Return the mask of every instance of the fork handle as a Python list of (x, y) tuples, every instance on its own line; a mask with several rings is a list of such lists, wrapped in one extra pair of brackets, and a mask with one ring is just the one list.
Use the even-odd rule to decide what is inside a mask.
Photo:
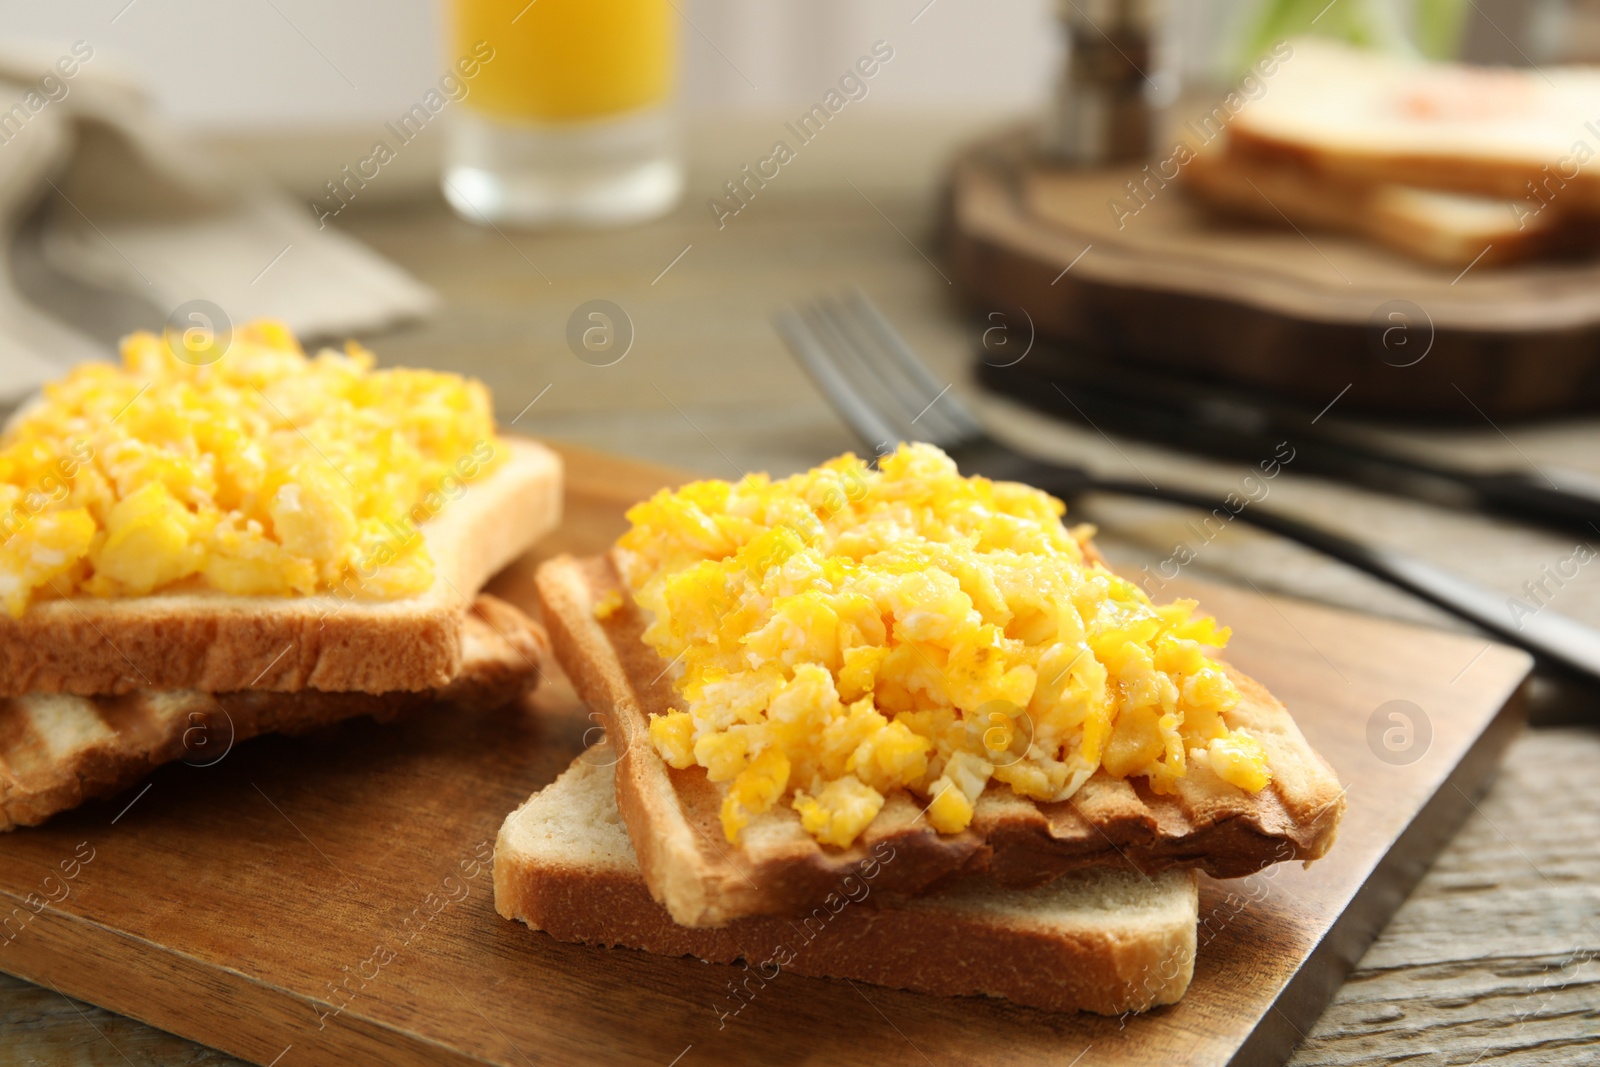
[[(1600, 632), (1544, 608), (1538, 600), (1502, 597), (1439, 567), (1391, 549), (1364, 544), (1294, 518), (1251, 505), (1232, 513), (1237, 519), (1295, 541), (1406, 590), (1547, 661), (1557, 663), (1600, 681)], [(1074, 482), (1073, 489), (1154, 499), (1207, 511), (1221, 509), (1220, 501), (1204, 494), (1175, 489), (1158, 489), (1138, 482), (1094, 479), (1084, 484)]]

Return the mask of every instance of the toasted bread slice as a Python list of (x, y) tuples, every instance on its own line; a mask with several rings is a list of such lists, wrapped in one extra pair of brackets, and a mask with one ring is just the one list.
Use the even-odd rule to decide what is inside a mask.
[[(1099, 868), (1070, 873), (1030, 891), (1001, 889), (984, 878), (970, 878), (896, 908), (876, 908), (877, 885), (901, 860), (891, 846), (842, 876), (831, 897), (797, 920), (743, 919), (717, 931), (677, 926), (665, 909), (652, 900), (618, 811), (613, 767), (605, 761), (608, 748), (581, 755), (567, 771), (508, 817), (499, 834), (494, 859), (495, 900), (498, 913), (565, 941), (631, 948), (722, 963), (744, 960), (748, 968), (733, 975), (749, 995), (784, 972), (856, 980), (932, 994), (996, 996), (1048, 1011), (1132, 1012), (1178, 1001), (1190, 983), (1196, 949), (1198, 908), (1197, 877), (1192, 871), (1171, 870), (1147, 876), (1129, 869)], [(742, 1003), (729, 997), (725, 1010), (735, 1014)]]
[[(910, 898), (955, 873), (986, 871), (1005, 887), (1039, 886), (1067, 871), (1096, 866), (1135, 867), (1148, 873), (1175, 866), (1197, 867), (1219, 877), (1241, 877), (1278, 861), (1317, 859), (1330, 847), (1345, 804), (1334, 772), (1307, 743), (1282, 705), (1253, 680), (1228, 668), (1244, 699), (1226, 722), (1247, 728), (1267, 752), (1272, 784), (1255, 796), (1226, 783), (1206, 768), (1194, 767), (1172, 796), (1155, 795), (1141, 780), (1119, 780), (1099, 770), (1068, 802), (1040, 805), (995, 782), (980, 796), (971, 826), (960, 834), (940, 835), (922, 818), (921, 803), (903, 791), (891, 795), (877, 818), (848, 850), (822, 846), (803, 829), (796, 813), (784, 804), (752, 819), (738, 848), (726, 842), (718, 815), (727, 785), (709, 782), (704, 768), (672, 769), (659, 757), (648, 736), (649, 717), (668, 711), (674, 699), (665, 662), (641, 640), (646, 621), (622, 585), (609, 556), (580, 560), (565, 556), (544, 563), (535, 576), (537, 591), (556, 655), (582, 698), (602, 715), (619, 751), (617, 799), (650, 891), (683, 926), (719, 926), (747, 916), (804, 914), (881, 844), (893, 848), (898, 859), (880, 880), (876, 891), (891, 899)], [(624, 607), (598, 621), (594, 605), (606, 594), (622, 595)]]
[(484, 582), (558, 524), (561, 506), (561, 465), (555, 453), (528, 439), (502, 438), (511, 455), (493, 474), (465, 488), (419, 528), (434, 561), (435, 584), (423, 594), (389, 601), (357, 600), (332, 593), (303, 597), (244, 597), (205, 592), (160, 594), (122, 599), (82, 597), (34, 602), (19, 619), (0, 614), (0, 697), (50, 692), (92, 695), (179, 689), (224, 692), (247, 689), (351, 691), (375, 694), (435, 689), (446, 685), (461, 671), (465, 609)]
[(157, 766), (180, 759), (205, 766), (220, 760), (235, 743), (266, 733), (299, 733), (348, 718), (366, 716), (384, 720), (434, 704), (491, 708), (514, 702), (537, 683), (539, 658), (547, 651), (547, 640), (538, 624), (507, 603), (481, 594), (465, 617), (461, 630), (461, 668), (449, 683), (437, 690), (386, 694), (305, 692), (291, 693), (251, 690), (213, 695), (191, 690), (139, 692), (111, 698), (39, 693), (0, 701), (0, 831), (38, 823), (91, 799), (110, 796), (138, 782)]
[(1521, 205), (1512, 200), (1362, 180), (1324, 172), (1283, 160), (1255, 159), (1210, 146), (1197, 152), (1182, 171), (1186, 187), (1208, 206), (1263, 222), (1357, 233), (1415, 259), (1458, 270), (1474, 264), (1481, 267), (1521, 262), (1547, 254), (1593, 245), (1600, 232), (1593, 219), (1573, 216), (1556, 206), (1535, 214), (1518, 210)]
[(1224, 123), (1236, 149), (1266, 158), (1291, 160), (1330, 173), (1370, 181), (1470, 193), (1516, 201), (1530, 214), (1547, 202), (1590, 212), (1600, 211), (1600, 124), (1600, 72), (1591, 67), (1547, 67), (1537, 71), (1432, 63), (1365, 50), (1327, 40), (1308, 38), (1292, 41), (1293, 53), (1267, 83), (1267, 90)]

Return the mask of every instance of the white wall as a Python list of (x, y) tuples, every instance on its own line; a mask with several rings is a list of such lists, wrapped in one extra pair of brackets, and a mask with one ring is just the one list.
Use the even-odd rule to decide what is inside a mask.
[[(34, 41), (60, 51), (81, 37), (95, 46), (98, 55), (139, 74), (171, 117), (187, 125), (213, 130), (294, 125), (343, 126), (387, 119), (408, 106), (436, 79), (446, 61), (439, 0), (28, 0), (0, 0), (0, 42)], [(879, 37), (891, 41), (897, 55), (871, 87), (883, 102), (910, 107), (1006, 111), (1033, 106), (1047, 93), (1059, 48), (1049, 0), (884, 0), (672, 0), (682, 13), (684, 102), (693, 110), (778, 110), (813, 101)]]

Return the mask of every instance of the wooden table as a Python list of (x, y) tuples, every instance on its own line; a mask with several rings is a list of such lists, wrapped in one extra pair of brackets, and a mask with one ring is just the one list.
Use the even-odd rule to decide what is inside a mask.
[[(478, 374), (494, 389), (502, 421), (533, 432), (729, 478), (753, 469), (787, 473), (857, 445), (790, 359), (769, 324), (771, 312), (802, 296), (857, 283), (867, 290), (941, 374), (1007, 436), (1045, 453), (1083, 459), (1108, 472), (1229, 491), (1245, 471), (1060, 424), (975, 391), (969, 374), (975, 331), (954, 304), (930, 229), (937, 193), (932, 165), (961, 123), (866, 115), (853, 127), (832, 128), (719, 231), (705, 198), (769, 149), (782, 121), (743, 120), (696, 132), (689, 195), (683, 208), (662, 223), (614, 233), (505, 234), (459, 222), (425, 187), (403, 180), (340, 216), (352, 233), (416, 273), (446, 298), (434, 321), (371, 341), (386, 362), (433, 365)], [(1535, 728), (1514, 746), (1498, 781), (1289, 1062), (1296, 1064), (1590, 1064), (1600, 1060), (1600, 704), (1595, 691), (1546, 681), (1536, 692)], [(1271, 487), (1272, 506), (1431, 558), (1511, 597), (1573, 553), (1577, 539), (1348, 488), (1294, 473), (1292, 466)], [(0, 975), (0, 1064), (232, 1064), (229, 1057)], [(1446, 626), (1451, 620), (1362, 576), (1236, 524), (1204, 547), (1189, 573)], [(1600, 419), (1533, 425), (1468, 425), (1424, 432), (1378, 431), (1473, 463), (1572, 467), (1600, 476)], [(1190, 516), (1158, 506), (1098, 499), (1080, 513), (1102, 525), (1102, 543), (1115, 563), (1134, 570), (1167, 557)], [(603, 368), (577, 358), (565, 340), (568, 318), (582, 303), (609, 299), (627, 312), (636, 336), (626, 358)], [(1553, 609), (1600, 626), (1600, 565), (1590, 564), (1553, 593)], [(322, 172), (300, 152), (290, 182)]]

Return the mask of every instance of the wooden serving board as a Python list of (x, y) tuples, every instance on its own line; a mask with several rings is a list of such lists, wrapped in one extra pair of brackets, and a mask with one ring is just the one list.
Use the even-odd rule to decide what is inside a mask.
[[(1331, 856), (1309, 869), (1279, 866), (1245, 881), (1203, 884), (1201, 948), (1192, 989), (1180, 1004), (1127, 1020), (1049, 1014), (986, 998), (945, 998), (789, 975), (770, 983), (738, 1017), (722, 1021), (715, 1008), (734, 969), (629, 951), (560, 944), (495, 915), (487, 853), (506, 814), (554, 777), (599, 732), (556, 673), (524, 712), (421, 715), (388, 728), (357, 721), (302, 739), (267, 738), (244, 744), (210, 767), (174, 765), (156, 772), (148, 787), (0, 839), (0, 969), (262, 1064), (649, 1064), (1015, 1064), (1278, 1063), (1313, 1021), (1482, 788), (1521, 720), (1528, 657), (1482, 641), (1219, 587), (1185, 589), (1236, 629), (1229, 657), (1281, 696), (1348, 786), (1348, 813)], [(622, 508), (671, 480), (672, 473), (568, 448), (567, 520), (539, 553), (599, 551), (623, 529)], [(1380, 759), (1367, 739), (1374, 710), (1392, 700), (1410, 701), (1431, 726), (1425, 752), (1406, 766)], [(498, 578), (495, 591), (527, 604), (532, 558)], [(29, 896), (57, 899), (35, 914)]]
[(1033, 160), (1029, 132), (1016, 130), (972, 146), (952, 167), (945, 222), (953, 279), (975, 312), (1008, 315), (1013, 337), (1029, 329), (1109, 361), (1132, 360), (1255, 387), (1320, 409), (1345, 390), (1340, 407), (1482, 420), (1472, 405), (1495, 417), (1514, 417), (1600, 405), (1600, 263), (1595, 258), (1456, 270), (1422, 264), (1353, 235), (1261, 225), (1219, 217), (1191, 201), (1179, 179), (1163, 183), (1132, 165), (1106, 170), (1059, 170)]

